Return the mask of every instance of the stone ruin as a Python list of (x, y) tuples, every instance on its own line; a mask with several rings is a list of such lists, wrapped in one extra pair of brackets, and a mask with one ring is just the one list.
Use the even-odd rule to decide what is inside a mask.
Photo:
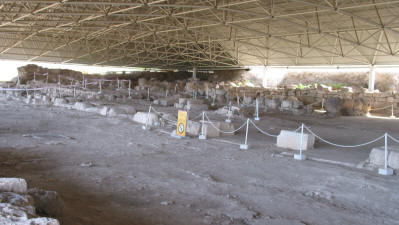
[[(49, 217), (62, 218), (63, 208), (63, 202), (57, 193), (53, 191), (48, 191), (34, 188), (29, 190), (26, 180), (19, 178), (0, 178), (0, 224), (36, 225), (59, 225), (59, 220)], [(41, 215), (46, 215), (46, 217), (39, 216)]]
[[(103, 76), (97, 75), (84, 75), (78, 71), (41, 68), (35, 65), (28, 65), (19, 69), (19, 84), (16, 79), (6, 87), (18, 87), (24, 89), (45, 88), (41, 91), (3, 92), (7, 98), (18, 98), (23, 95), (25, 103), (40, 104), (51, 104), (91, 112), (95, 111), (102, 115), (117, 116), (135, 112), (135, 110), (115, 105), (116, 104), (129, 104), (130, 99), (143, 100), (150, 100), (154, 105), (165, 106), (172, 106), (176, 108), (197, 111), (222, 109), (215, 111), (221, 114), (228, 104), (237, 107), (235, 113), (244, 117), (253, 117), (256, 100), (262, 113), (277, 113), (331, 117), (342, 116), (357, 116), (366, 115), (372, 109), (385, 108), (377, 112), (390, 115), (393, 109), (395, 114), (399, 105), (399, 94), (395, 91), (369, 93), (365, 88), (342, 87), (338, 89), (321, 84), (312, 85), (305, 88), (294, 87), (274, 88), (269, 88), (241, 86), (245, 77), (239, 75), (238, 71), (232, 71), (233, 76), (229, 79), (225, 70), (211, 75), (199, 73), (197, 78), (191, 78), (189, 73), (177, 73), (167, 72), (159, 73), (141, 72), (130, 74), (116, 74)], [(99, 101), (106, 101), (105, 105), (99, 106)], [(45, 77), (41, 74), (47, 74), (49, 78)]]

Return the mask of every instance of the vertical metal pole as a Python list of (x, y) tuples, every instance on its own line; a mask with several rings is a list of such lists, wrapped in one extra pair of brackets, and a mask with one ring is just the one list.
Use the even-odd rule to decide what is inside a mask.
[(391, 110), (391, 118), (395, 118), (394, 111), (394, 106), (392, 103)]
[(20, 85), (20, 77), (18, 72), (17, 79), (17, 87), (21, 86)]
[(35, 83), (36, 81), (36, 72), (34, 72), (34, 79), (33, 79)]
[(216, 94), (216, 90), (215, 88), (213, 95), (213, 100), (211, 105), (214, 106), (215, 104)]
[(49, 74), (47, 72), (46, 79), (46, 84), (48, 84), (48, 82)]
[(131, 96), (131, 80), (129, 80), (129, 85), (128, 89), (129, 99)]
[(260, 121), (259, 114), (259, 107), (258, 98), (256, 98), (255, 107), (256, 107), (255, 110), (256, 110), (255, 114), (255, 118), (254, 119), (258, 121), (259, 119)]
[(203, 111), (202, 113), (202, 117), (201, 126), (202, 124), (201, 129), (201, 133), (199, 137), (200, 140), (205, 140), (206, 138), (205, 133), (204, 135), (204, 131), (205, 127), (204, 129), (205, 117), (205, 111)]
[(168, 97), (168, 89), (166, 89), (166, 91), (165, 96)]
[(248, 149), (248, 137), (249, 123), (249, 118), (247, 118), (246, 131), (245, 139), (245, 143), (242, 149)]
[(100, 80), (99, 83), (99, 93), (102, 93), (102, 80)]
[(151, 110), (151, 106), (150, 104), (149, 111), (148, 112), (146, 121), (145, 126), (141, 127), (145, 130), (149, 129), (148, 128), (148, 126), (149, 118)]
[(86, 88), (85, 81), (85, 76), (83, 75), (82, 81), (82, 85), (85, 89)]
[(150, 88), (147, 88), (147, 100), (150, 101)]
[(300, 157), (302, 157), (302, 152), (303, 138), (304, 125), (302, 122), (301, 129), (300, 144), (299, 148), (300, 152)]
[(60, 86), (61, 82), (60, 75), (58, 75), (58, 83)]
[(178, 84), (176, 82), (174, 89), (175, 93), (177, 93), (177, 86)]
[(388, 154), (388, 136), (386, 132), (385, 135), (385, 148), (384, 155), (385, 153), (384, 158), (384, 168), (387, 172), (387, 168)]
[(75, 99), (76, 95), (76, 89), (77, 88), (73, 87), (73, 96)]
[(120, 81), (118, 77), (117, 79), (117, 88), (119, 91), (120, 87)]

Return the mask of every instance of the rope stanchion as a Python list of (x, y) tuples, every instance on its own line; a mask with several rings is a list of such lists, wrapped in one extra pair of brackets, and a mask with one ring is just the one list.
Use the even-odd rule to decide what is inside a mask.
[(131, 80), (129, 80), (128, 87), (128, 97), (131, 98)]
[(300, 153), (301, 154), (294, 154), (294, 159), (297, 160), (306, 160), (306, 154), (304, 154), (302, 153), (303, 149), (302, 151), (303, 145), (303, 139), (304, 129), (304, 125), (302, 122), (301, 128), (300, 143), (299, 149)]
[(206, 113), (204, 115), (207, 120), (211, 126), (217, 130), (222, 133), (229, 134), (233, 134), (245, 126), (247, 122), (243, 123), (240, 127), (232, 131), (224, 131), (216, 127), (214, 124), (209, 118)]
[(201, 134), (199, 135), (199, 139), (201, 140), (205, 140), (206, 138), (206, 136), (204, 132), (205, 126), (204, 127), (205, 119), (205, 111), (203, 111), (202, 114), (202, 122), (201, 120), (202, 124), (201, 129)]
[(255, 107), (255, 116), (254, 120), (259, 121), (260, 120), (259, 115), (259, 105), (258, 98), (256, 98), (255, 102), (256, 100)]
[(388, 135), (386, 132), (384, 135), (385, 144), (384, 142), (384, 168), (379, 168), (378, 170), (378, 174), (383, 175), (393, 175), (393, 169), (389, 168), (388, 167)]
[(321, 137), (316, 134), (305, 125), (304, 126), (304, 127), (309, 133), (313, 135), (317, 138), (326, 143), (337, 147), (348, 148), (353, 148), (365, 146), (376, 142), (384, 138), (384, 135), (381, 136), (375, 139), (368, 142), (356, 145), (342, 145), (333, 143)]
[(142, 126), (142, 129), (145, 130), (149, 130), (148, 124), (151, 111), (152, 106), (150, 104), (147, 116), (145, 125)]
[(249, 117), (246, 122), (246, 131), (245, 140), (244, 144), (240, 144), (240, 149), (244, 150), (248, 150), (248, 138), (249, 122)]

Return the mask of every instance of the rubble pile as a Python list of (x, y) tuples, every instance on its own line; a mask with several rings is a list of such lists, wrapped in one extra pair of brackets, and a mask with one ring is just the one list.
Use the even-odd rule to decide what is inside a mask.
[(28, 189), (26, 181), (24, 179), (16, 178), (0, 178), (0, 224), (38, 225), (59, 225), (60, 223), (57, 219), (46, 217), (41, 217), (40, 215), (50, 216), (59, 218), (62, 217), (63, 205), (62, 201), (56, 192), (37, 189)]

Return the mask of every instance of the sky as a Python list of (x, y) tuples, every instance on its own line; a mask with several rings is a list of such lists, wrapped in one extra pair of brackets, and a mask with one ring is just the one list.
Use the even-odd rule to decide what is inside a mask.
[(17, 68), (29, 64), (35, 64), (41, 66), (41, 67), (63, 69), (69, 69), (83, 72), (91, 74), (95, 73), (98, 74), (104, 74), (107, 72), (120, 72), (124, 71), (128, 72), (133, 71), (139, 69), (127, 68), (110, 67), (94, 66), (88, 66), (82, 65), (66, 64), (44, 63), (30, 62), (22, 61), (0, 60), (0, 81), (8, 81), (12, 79), (17, 76)]

